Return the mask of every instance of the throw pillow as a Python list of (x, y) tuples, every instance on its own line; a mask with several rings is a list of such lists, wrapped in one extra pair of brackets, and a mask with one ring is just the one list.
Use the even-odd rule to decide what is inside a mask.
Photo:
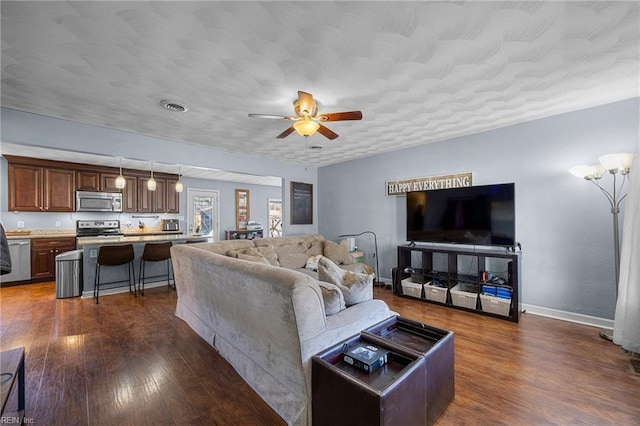
[(318, 283), (320, 287), (322, 293), (326, 315), (332, 315), (337, 313), (346, 308), (345, 300), (343, 295), (340, 289), (336, 285), (325, 282), (319, 281)]
[(347, 240), (343, 240), (340, 244), (327, 240), (324, 245), (324, 256), (330, 259), (338, 265), (343, 264), (350, 264), (354, 262), (349, 252), (348, 248), (348, 244)]
[(278, 262), (280, 266), (286, 268), (291, 269), (304, 268), (306, 264), (308, 257), (304, 252), (300, 245), (284, 245), (276, 247), (275, 249), (278, 255)]
[(260, 254), (254, 255), (239, 253), (236, 257), (241, 260), (246, 260), (258, 263), (266, 264), (271, 266), (271, 264), (267, 258)]
[(345, 300), (346, 306), (349, 306), (369, 300), (373, 299), (373, 275), (356, 273), (342, 269), (329, 259), (323, 256), (318, 260), (318, 280), (328, 282), (334, 284), (339, 287), (343, 294)]
[(323, 255), (317, 255), (313, 256), (310, 256), (307, 260), (305, 268), (313, 271), (317, 271), (318, 269), (318, 262), (321, 256)]
[(262, 247), (256, 247), (255, 250), (256, 250), (265, 257), (266, 257), (271, 264), (275, 266), (279, 266), (278, 260), (278, 256), (273, 246), (266, 246)]
[(323, 253), (323, 242), (321, 241), (317, 241), (313, 243), (312, 243), (309, 248), (306, 249), (305, 252), (308, 256), (313, 256), (322, 255)]

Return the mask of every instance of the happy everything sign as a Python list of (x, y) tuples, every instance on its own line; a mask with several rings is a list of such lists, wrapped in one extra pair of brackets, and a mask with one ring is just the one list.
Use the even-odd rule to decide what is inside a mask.
[(472, 172), (464, 173), (426, 177), (414, 178), (385, 182), (387, 196), (400, 196), (412, 191), (419, 191), (466, 187), (472, 186)]

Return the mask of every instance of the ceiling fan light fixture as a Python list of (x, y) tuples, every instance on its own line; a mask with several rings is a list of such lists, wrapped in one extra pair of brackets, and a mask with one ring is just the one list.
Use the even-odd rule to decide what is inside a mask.
[(301, 119), (295, 122), (293, 125), (294, 128), (298, 134), (306, 138), (311, 136), (316, 133), (320, 126), (317, 122), (307, 118)]

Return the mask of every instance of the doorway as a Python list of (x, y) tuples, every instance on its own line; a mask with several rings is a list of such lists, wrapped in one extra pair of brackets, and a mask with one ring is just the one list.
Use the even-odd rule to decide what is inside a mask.
[(196, 234), (212, 238), (216, 242), (219, 238), (219, 190), (197, 189), (187, 188), (187, 227), (190, 234)]
[(268, 223), (269, 237), (278, 237), (282, 236), (282, 201), (279, 199), (268, 199)]

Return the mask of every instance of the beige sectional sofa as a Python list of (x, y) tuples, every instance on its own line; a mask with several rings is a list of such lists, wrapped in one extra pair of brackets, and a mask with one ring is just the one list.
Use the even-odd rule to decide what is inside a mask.
[[(393, 315), (386, 304), (380, 300), (369, 300), (349, 307), (333, 315), (326, 316), (321, 289), (313, 273), (301, 267), (313, 253), (329, 254), (336, 246), (319, 235), (176, 245), (171, 248), (178, 298), (176, 314), (223, 356), (261, 397), (289, 424), (302, 425), (311, 424), (311, 357), (322, 350), (343, 340)], [(357, 269), (363, 265), (343, 265), (348, 268)], [(264, 253), (265, 262), (256, 252)]]

